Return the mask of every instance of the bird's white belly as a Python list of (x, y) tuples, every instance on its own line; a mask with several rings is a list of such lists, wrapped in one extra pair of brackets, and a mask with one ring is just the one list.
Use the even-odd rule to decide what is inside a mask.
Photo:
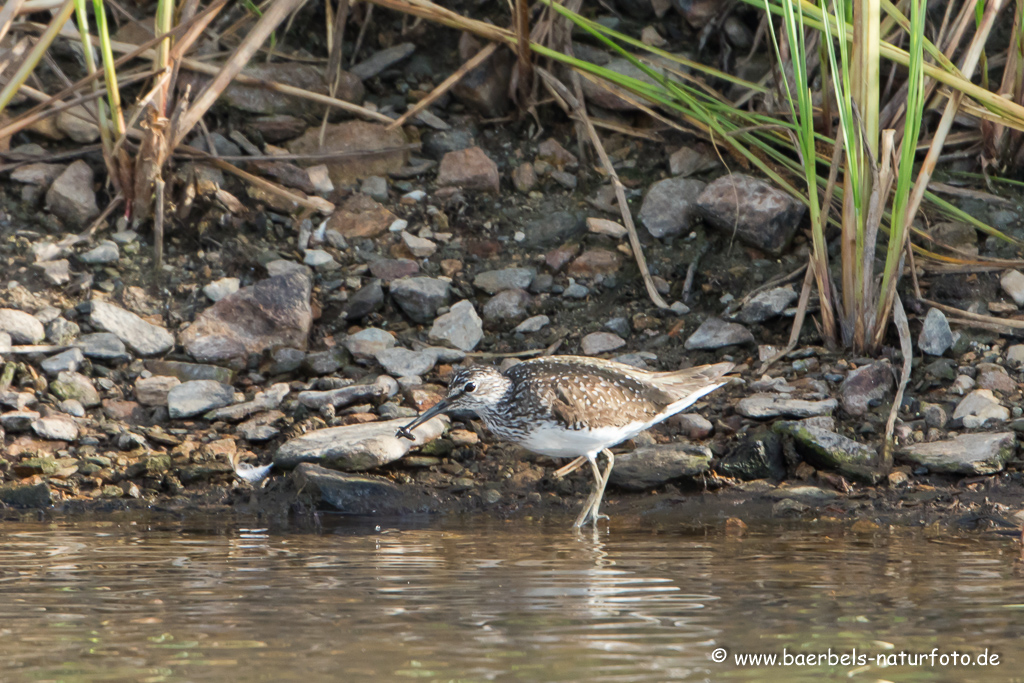
[(613, 446), (636, 435), (649, 425), (640, 422), (617, 427), (605, 427), (593, 429), (567, 430), (550, 426), (539, 426), (532, 429), (524, 438), (517, 440), (520, 445), (533, 452), (556, 458), (574, 458), (582, 455), (595, 454), (606, 448)]

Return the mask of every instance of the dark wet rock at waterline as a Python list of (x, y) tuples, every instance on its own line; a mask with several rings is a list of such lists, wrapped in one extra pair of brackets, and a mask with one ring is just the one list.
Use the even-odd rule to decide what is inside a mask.
[(420, 511), (428, 508), (428, 498), (420, 491), (398, 486), (384, 477), (372, 475), (343, 473), (309, 463), (301, 463), (288, 476), (284, 484), (300, 502), (307, 502), (317, 507), (329, 507), (341, 513), (390, 515)]
[(701, 445), (675, 443), (640, 447), (629, 453), (616, 456), (615, 465), (611, 473), (610, 483), (620, 488), (635, 491), (644, 491), (659, 487), (672, 480), (684, 477), (695, 477), (709, 471), (712, 454), (709, 448)]
[(30, 484), (18, 482), (10, 482), (0, 485), (0, 503), (18, 508), (40, 508), (49, 507), (52, 503), (51, 490), (48, 484), (44, 482)]
[(803, 204), (764, 181), (742, 174), (729, 174), (718, 179), (707, 186), (697, 200), (697, 206), (707, 222), (727, 235), (734, 235), (747, 244), (773, 255), (778, 255), (786, 248), (806, 210)]
[(448, 418), (439, 415), (413, 430), (415, 441), (395, 436), (398, 429), (408, 424), (409, 420), (404, 418), (393, 420), (320, 429), (289, 440), (280, 447), (274, 456), (274, 465), (288, 470), (303, 462), (310, 462), (334, 469), (353, 471), (363, 471), (384, 465), (399, 459), (415, 447), (421, 446), (441, 436), (448, 423)]
[(269, 348), (283, 346), (305, 350), (312, 319), (310, 296), (312, 283), (308, 277), (299, 272), (291, 272), (266, 279), (229, 295), (202, 312), (191, 326), (181, 333), (181, 343), (196, 360), (206, 363), (224, 363), (234, 366), (244, 366), (249, 354), (258, 354)]
[(1003, 470), (1016, 451), (1016, 435), (1012, 432), (999, 432), (995, 433), (983, 433), (961, 434), (952, 439), (927, 443), (911, 444), (900, 449), (899, 456), (902, 460), (927, 467), (930, 472), (967, 475), (986, 475), (995, 473)]
[(747, 480), (768, 479), (780, 480), (786, 477), (786, 465), (781, 446), (781, 437), (766, 427), (762, 427), (750, 434), (717, 464), (716, 470), (726, 476)]
[(776, 433), (793, 438), (798, 451), (808, 463), (820, 469), (834, 470), (844, 476), (867, 483), (876, 484), (888, 474), (882, 468), (882, 460), (876, 450), (866, 445), (830, 431), (798, 422), (782, 421), (774, 424), (773, 429)]

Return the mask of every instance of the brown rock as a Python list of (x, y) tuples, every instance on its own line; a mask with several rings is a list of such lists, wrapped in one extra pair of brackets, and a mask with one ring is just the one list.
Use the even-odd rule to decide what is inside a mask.
[(289, 114), (278, 114), (258, 117), (249, 120), (245, 125), (245, 130), (250, 134), (258, 134), (264, 141), (272, 143), (280, 143), (298, 137), (309, 127), (303, 119)]
[(472, 147), (467, 149), (450, 152), (445, 155), (440, 164), (437, 179), (438, 184), (442, 186), (456, 186), (463, 189), (498, 192), (500, 180), (497, 165), (478, 147)]
[(409, 277), (418, 274), (420, 270), (419, 266), (415, 261), (408, 259), (380, 259), (370, 264), (370, 271), (373, 276), (380, 279), (386, 283), (405, 277)]
[(226, 362), (233, 366), (244, 365), (249, 354), (258, 354), (270, 347), (289, 347), (306, 351), (309, 331), (312, 323), (312, 310), (310, 304), (311, 281), (304, 273), (291, 272), (266, 279), (222, 299), (199, 315), (194, 323), (181, 333), (181, 342), (192, 356), (201, 362)]
[(345, 201), (329, 219), (327, 229), (336, 231), (349, 238), (360, 237), (375, 237), (385, 232), (396, 219), (395, 215), (367, 195), (357, 193)]
[(406, 393), (407, 397), (413, 404), (416, 409), (421, 412), (437, 404), (445, 395), (445, 390), (437, 385), (426, 384), (410, 388)]
[(182, 382), (176, 377), (160, 375), (150, 377), (137, 379), (135, 386), (135, 395), (138, 402), (145, 405), (162, 406), (167, 406), (167, 393)]
[(538, 179), (536, 172), (532, 163), (528, 162), (524, 162), (514, 169), (512, 176), (513, 182), (518, 192), (526, 194), (536, 187)]
[(552, 271), (557, 272), (559, 271), (576, 256), (580, 248), (579, 244), (567, 244), (559, 247), (549, 252), (545, 256), (545, 262)]
[(552, 137), (540, 144), (538, 148), (537, 158), (542, 160), (561, 170), (575, 170), (578, 166), (578, 161), (576, 157), (562, 146), (558, 141), (553, 138)]
[[(268, 115), (274, 114), (322, 116), (327, 107), (303, 98), (292, 97), (260, 86), (234, 82), (222, 94), (221, 101), (234, 108), (255, 114)], [(243, 69), (242, 74), (265, 81), (274, 81), (321, 94), (328, 94), (326, 81), (321, 69), (313, 65), (291, 62), (260, 63), (255, 60)], [(361, 104), (366, 91), (359, 78), (342, 70), (339, 74), (339, 86), (335, 94), (338, 99)], [(196, 77), (204, 81), (208, 78)]]
[(583, 253), (569, 265), (567, 272), (571, 277), (590, 277), (600, 274), (610, 274), (619, 270), (621, 266), (621, 258), (618, 253), (602, 249), (592, 249)]
[(316, 154), (330, 152), (375, 152), (370, 154), (343, 157), (327, 161), (311, 160), (299, 163), (308, 166), (326, 162), (331, 181), (337, 186), (350, 185), (360, 178), (376, 175), (383, 176), (402, 168), (409, 162), (409, 151), (405, 148), (407, 141), (402, 129), (388, 129), (386, 125), (356, 120), (335, 124), (327, 124), (323, 146), (319, 145), (320, 126), (310, 129), (289, 144), (287, 149), (295, 154)]
[[(452, 89), (452, 95), (463, 104), (485, 117), (492, 118), (503, 116), (507, 112), (509, 104), (509, 83), (511, 75), (512, 63), (511, 53), (507, 49), (501, 48), (487, 60), (464, 76)], [(474, 56), (483, 46), (475, 37), (468, 33), (463, 33), (459, 42), (459, 58), (464, 62)]]
[(144, 424), (148, 418), (146, 411), (139, 403), (132, 401), (109, 399), (102, 399), (102, 407), (105, 414), (109, 419), (134, 425)]
[(455, 259), (444, 259), (439, 263), (443, 274), (448, 277), (452, 277), (456, 274), (462, 271), (463, 267), (462, 261)]
[(991, 363), (980, 363), (976, 366), (977, 372), (977, 387), (1008, 395), (1014, 394), (1018, 389), (1018, 383), (1009, 376), (1005, 368), (999, 365)]

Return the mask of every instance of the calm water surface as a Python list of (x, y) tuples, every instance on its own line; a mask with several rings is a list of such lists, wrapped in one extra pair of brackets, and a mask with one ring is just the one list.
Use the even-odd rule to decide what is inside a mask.
[[(610, 533), (577, 537), (561, 526), (537, 522), (460, 519), (383, 525), (365, 520), (326, 520), (322, 533), (285, 533), (209, 520), (187, 523), (44, 523), (0, 522), (0, 679), (4, 681), (426, 681), (819, 681), (1008, 681), (1024, 679), (1024, 571), (1013, 544), (964, 536), (930, 540), (918, 531), (864, 534), (806, 524), (753, 528), (741, 537), (666, 529), (614, 527)], [(876, 662), (798, 666), (738, 666), (736, 654), (853, 654), (864, 655), (932, 652), (1000, 655), (998, 666), (879, 666)], [(723, 664), (712, 660), (719, 647), (727, 653)]]

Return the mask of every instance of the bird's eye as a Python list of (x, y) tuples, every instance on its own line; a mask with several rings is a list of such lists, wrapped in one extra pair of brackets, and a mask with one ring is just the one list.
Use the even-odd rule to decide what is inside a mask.
[(471, 382), (467, 382), (463, 388), (464, 392), (471, 393), (475, 391), (477, 387), (475, 383)]

